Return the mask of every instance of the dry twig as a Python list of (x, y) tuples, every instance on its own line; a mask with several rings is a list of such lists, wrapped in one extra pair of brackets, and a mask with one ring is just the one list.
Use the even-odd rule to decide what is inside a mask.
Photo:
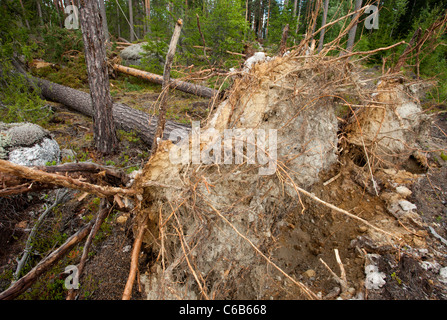
[[(107, 199), (101, 199), (100, 207), (98, 212), (94, 226), (90, 232), (83, 249), (83, 251), (80, 262), (78, 266), (78, 271), (77, 276), (80, 277), (84, 268), (90, 247), (94, 237), (95, 237), (101, 226), (107, 217), (111, 210), (111, 209), (107, 208)], [(67, 300), (73, 300), (75, 296), (76, 290), (71, 288), (67, 296)]]

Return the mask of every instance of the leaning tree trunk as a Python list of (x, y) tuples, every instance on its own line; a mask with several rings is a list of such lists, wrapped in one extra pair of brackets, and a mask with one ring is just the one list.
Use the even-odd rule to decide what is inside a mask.
[[(93, 118), (94, 111), (91, 98), (88, 93), (77, 90), (45, 80), (28, 76), (28, 78), (40, 88), (42, 96), (46, 99), (60, 103), (71, 109)], [(113, 103), (113, 117), (116, 128), (126, 131), (133, 131), (149, 146), (151, 146), (154, 136), (157, 124), (157, 119), (142, 111), (134, 109), (124, 104)], [(190, 128), (184, 125), (175, 123), (167, 120), (163, 137), (168, 138), (171, 131), (176, 130), (180, 135), (185, 137), (189, 134)]]
[(164, 129), (166, 122), (166, 113), (167, 107), (166, 103), (170, 85), (170, 73), (172, 64), (175, 54), (177, 45), (180, 35), (181, 30), (183, 25), (183, 20), (179, 19), (176, 24), (172, 38), (170, 44), (168, 51), (164, 68), (163, 81), (162, 86), (163, 90), (159, 105), (159, 114), (157, 122), (157, 127), (154, 139), (152, 146), (152, 153), (156, 152), (157, 146), (157, 139), (161, 139), (163, 136)]
[(110, 93), (106, 57), (105, 43), (102, 21), (97, 1), (86, 1), (81, 1), (80, 16), (80, 22), (83, 36), (85, 52), (85, 58), (87, 67), (91, 98), (93, 105), (94, 138), (97, 150), (103, 153), (112, 153), (118, 145), (118, 141), (113, 120), (113, 114), (112, 109), (113, 103)]

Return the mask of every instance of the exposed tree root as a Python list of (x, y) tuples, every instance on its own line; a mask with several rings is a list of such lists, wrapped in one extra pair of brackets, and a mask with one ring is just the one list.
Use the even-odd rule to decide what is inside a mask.
[(138, 267), (138, 260), (140, 253), (142, 242), (143, 237), (146, 227), (146, 223), (147, 219), (146, 218), (140, 226), (139, 230), (134, 242), (131, 259), (131, 265), (129, 274), (127, 282), (123, 293), (122, 300), (130, 300), (135, 277), (137, 273)]

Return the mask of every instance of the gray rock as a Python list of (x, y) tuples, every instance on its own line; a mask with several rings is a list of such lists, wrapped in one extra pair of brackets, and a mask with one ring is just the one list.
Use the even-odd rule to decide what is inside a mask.
[(25, 166), (42, 166), (47, 164), (48, 162), (53, 163), (60, 163), (60, 151), (58, 143), (54, 139), (44, 138), (42, 142), (34, 145), (30, 147), (20, 147), (13, 150), (9, 153), (9, 158), (8, 160), (14, 163)]
[(76, 159), (76, 152), (71, 149), (62, 149), (61, 152), (61, 159), (66, 159), (72, 161), (75, 159)]
[(120, 55), (123, 61), (123, 64), (128, 65), (140, 65), (141, 63), (141, 59), (143, 58), (142, 54), (145, 54), (145, 49), (144, 51), (143, 46), (147, 44), (147, 42), (143, 42), (141, 43), (140, 43), (129, 46), (121, 51)]
[(16, 123), (7, 130), (8, 134), (9, 134), (11, 146), (31, 146), (40, 141), (44, 138), (49, 136), (49, 132), (41, 127), (35, 124), (31, 123)]
[[(165, 56), (161, 56), (155, 52), (151, 52), (144, 50), (143, 46), (147, 45), (147, 42), (144, 42), (132, 45), (122, 50), (120, 54), (122, 60), (122, 64), (127, 66), (134, 65), (138, 66), (142, 64), (142, 60), (143, 58), (154, 63), (154, 62), (163, 68), (165, 60)], [(162, 42), (152, 42), (158, 46), (163, 46)]]
[(439, 281), (440, 281), (447, 284), (447, 267), (444, 267), (440, 269), (439, 276), (440, 276)]
[(48, 162), (54, 162), (59, 163), (61, 154), (58, 143), (52, 138), (49, 132), (36, 124), (28, 123), (14, 123), (8, 124), (0, 122), (0, 158), (5, 159), (17, 164), (28, 166), (35, 166), (44, 165)]
[(401, 200), (400, 202), (399, 200), (399, 205), (402, 209), (402, 210), (406, 211), (410, 211), (418, 209), (417, 208), (417, 206), (410, 202), (405, 200)]

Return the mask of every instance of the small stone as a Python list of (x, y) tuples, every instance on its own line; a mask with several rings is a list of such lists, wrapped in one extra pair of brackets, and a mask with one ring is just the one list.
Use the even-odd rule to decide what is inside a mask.
[(443, 267), (442, 269), (441, 267), (439, 274), (440, 276), (439, 281), (440, 281), (447, 284), (447, 267)]
[(405, 200), (401, 200), (400, 202), (399, 200), (399, 205), (402, 209), (402, 210), (406, 211), (410, 211), (418, 209), (417, 208), (417, 206), (410, 202)]
[(128, 245), (124, 247), (122, 251), (124, 253), (129, 252), (131, 249), (131, 245)]
[(411, 195), (412, 193), (412, 191), (406, 187), (404, 186), (399, 186), (396, 188), (396, 192), (400, 195), (405, 198)]
[(313, 278), (317, 275), (316, 274), (315, 270), (311, 269), (310, 269), (306, 271), (305, 270), (304, 275), (309, 278)]
[(365, 286), (367, 290), (377, 289), (381, 288), (386, 282), (385, 279), (386, 277), (385, 273), (379, 271), (378, 267), (374, 265), (367, 265), (365, 268), (366, 279), (365, 280)]
[(127, 216), (123, 215), (122, 215), (118, 217), (116, 221), (117, 221), (118, 224), (123, 224), (127, 222), (128, 218)]
[(19, 222), (17, 225), (16, 223), (16, 228), (23, 229), (25, 229), (27, 227), (28, 223), (27, 221), (23, 221)]
[(368, 229), (367, 227), (362, 225), (363, 226), (360, 226), (358, 227), (358, 231), (362, 233), (366, 232)]

